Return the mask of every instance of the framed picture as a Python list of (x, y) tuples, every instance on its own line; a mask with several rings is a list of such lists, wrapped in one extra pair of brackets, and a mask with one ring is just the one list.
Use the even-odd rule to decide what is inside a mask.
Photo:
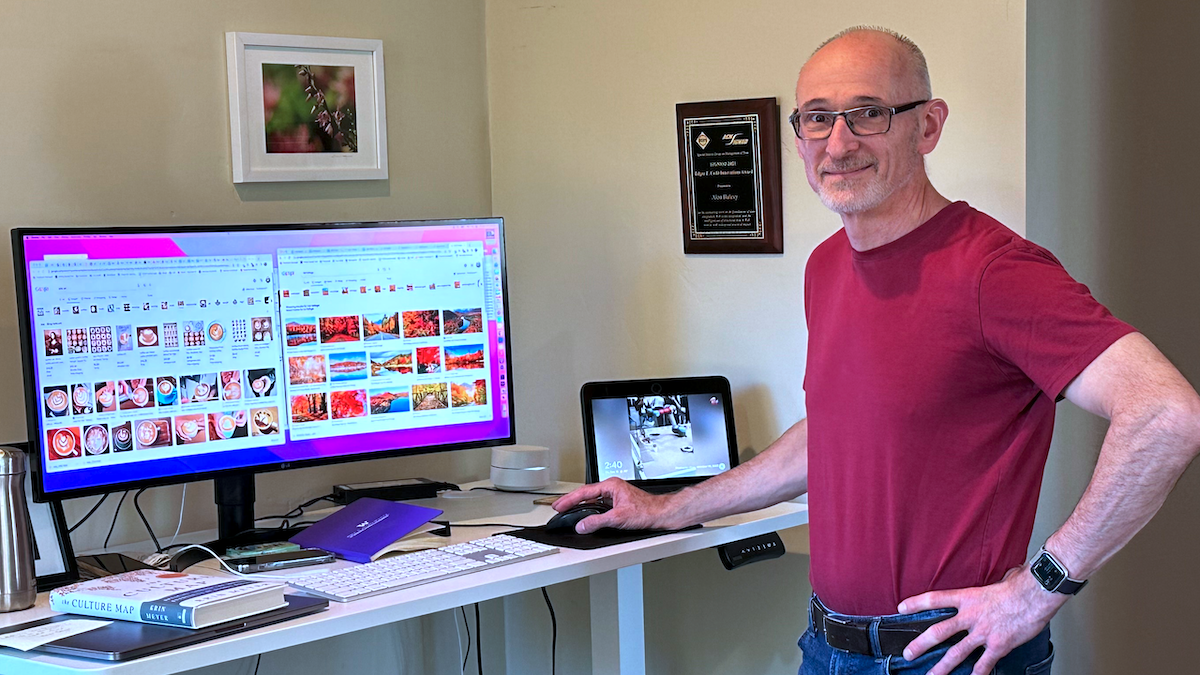
[(234, 183), (335, 180), (376, 180), (388, 178), (383, 51), (381, 40), (228, 32), (226, 36), (233, 179)]
[(678, 103), (676, 109), (685, 253), (783, 253), (782, 206), (780, 164), (780, 116), (778, 103), (774, 98)]
[(79, 576), (63, 511), (60, 501), (37, 503), (32, 500), (32, 471), (26, 471), (25, 492), (29, 512), (35, 563), (35, 573), (38, 591), (43, 592), (78, 580)]

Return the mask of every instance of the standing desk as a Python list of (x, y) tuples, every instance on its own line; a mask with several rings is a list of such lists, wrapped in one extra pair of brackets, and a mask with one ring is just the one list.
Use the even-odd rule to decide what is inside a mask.
[[(121, 663), (76, 658), (0, 648), (0, 673), (7, 675), (166, 675), (231, 661), (577, 579), (589, 578), (593, 673), (645, 675), (645, 657), (642, 564), (804, 524), (808, 521), (807, 503), (787, 502), (757, 511), (708, 522), (703, 528), (587, 551), (562, 548), (557, 554), (347, 603), (331, 603), (328, 611), (208, 642)], [(416, 503), (443, 509), (451, 522), (499, 522), (523, 525), (541, 525), (555, 513), (549, 506), (533, 506), (529, 494), (481, 492), (477, 498), (420, 500)], [(52, 615), (44, 592), (33, 609), (0, 615), (0, 628)], [(481, 538), (510, 528), (455, 527), (447, 544)], [(559, 483), (554, 491), (566, 491), (575, 485)]]

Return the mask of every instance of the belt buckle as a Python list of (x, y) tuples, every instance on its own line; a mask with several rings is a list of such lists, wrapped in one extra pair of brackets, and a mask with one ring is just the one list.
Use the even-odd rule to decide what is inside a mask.
[(842, 651), (865, 655), (871, 655), (870, 638), (869, 634), (870, 624), (851, 620), (843, 620), (824, 615), (822, 619), (824, 624), (823, 628), (826, 642), (829, 646)]

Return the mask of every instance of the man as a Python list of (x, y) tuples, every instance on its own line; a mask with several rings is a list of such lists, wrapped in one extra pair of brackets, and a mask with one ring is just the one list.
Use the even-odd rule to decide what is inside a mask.
[[(1200, 447), (1200, 397), (1148, 340), (1109, 314), (1049, 253), (963, 203), (952, 203), (933, 189), (922, 159), (936, 147), (948, 114), (946, 102), (932, 98), (925, 59), (914, 43), (891, 31), (853, 27), (822, 44), (800, 71), (792, 121), (809, 182), (827, 208), (839, 213), (845, 227), (815, 250), (806, 269), (804, 298), (810, 338), (805, 383), (809, 415), (747, 464), (673, 495), (650, 496), (616, 479), (579, 489), (554, 504), (560, 510), (588, 499), (610, 499), (613, 509), (579, 522), (580, 533), (604, 527), (676, 528), (762, 507), (809, 492), (813, 598), (809, 629), (801, 639), (804, 673), (1048, 673), (1052, 656), (1047, 625), (1059, 608), (1152, 517)], [(1062, 396), (1111, 422), (1090, 485), (1071, 516), (1030, 561), (1025, 560), (1052, 430), (1055, 400)]]

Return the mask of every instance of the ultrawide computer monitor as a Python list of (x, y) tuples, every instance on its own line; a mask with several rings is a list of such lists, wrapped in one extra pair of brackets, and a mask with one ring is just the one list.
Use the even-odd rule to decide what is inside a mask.
[[(511, 403), (502, 218), (449, 221), (80, 229), (16, 229), (13, 236), (29, 434), (36, 499), (67, 498), (210, 478), (246, 477), (258, 472), (328, 463), (511, 443), (515, 440)], [(242, 527), (253, 517), (244, 513), (234, 520)]]

